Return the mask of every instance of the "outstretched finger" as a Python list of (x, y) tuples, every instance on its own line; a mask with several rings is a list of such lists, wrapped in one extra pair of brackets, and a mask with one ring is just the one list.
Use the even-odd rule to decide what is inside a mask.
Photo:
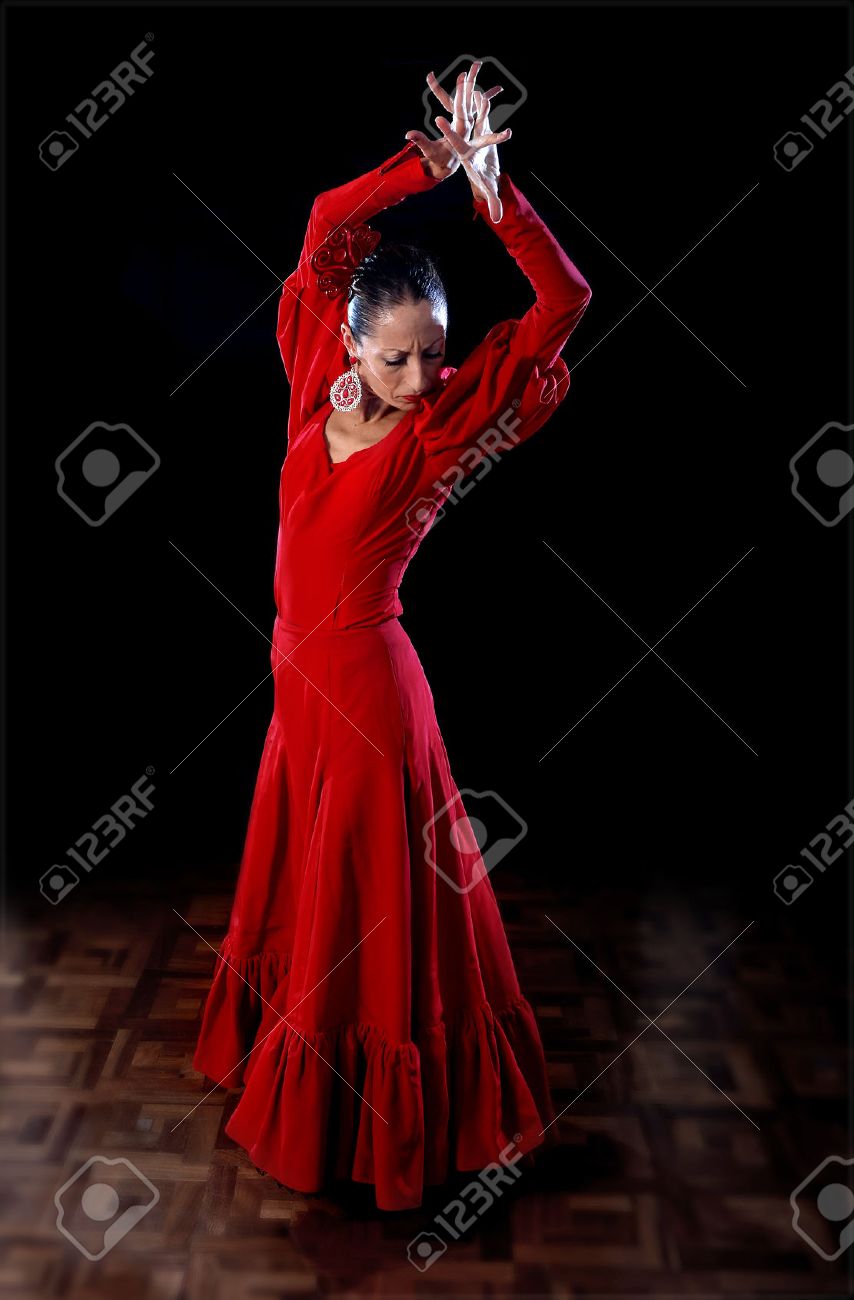
[(511, 128), (506, 128), (500, 132), (487, 134), (471, 142), (470, 149), (473, 151), (486, 147), (502, 143), (511, 138), (512, 132)]
[(429, 160), (436, 151), (439, 142), (426, 137), (421, 131), (413, 130), (406, 133), (404, 138), (419, 149), (424, 157)]
[(456, 82), (454, 98), (453, 129), (459, 132), (468, 134), (471, 122), (471, 117), (466, 86), (466, 74), (460, 73)]
[(469, 159), (474, 151), (470, 143), (449, 124), (446, 119), (440, 116), (435, 119), (437, 126), (452, 149), (463, 162)]
[(433, 71), (428, 74), (426, 79), (431, 90), (445, 109), (449, 112), (453, 112), (453, 101), (438, 81)]
[(407, 131), (404, 138), (421, 147), (428, 146), (436, 142), (432, 141), (420, 131), (416, 130)]
[(482, 66), (482, 61), (475, 60), (472, 64), (465, 78), (465, 84), (466, 110), (469, 117), (475, 117), (474, 100), (474, 95), (476, 84), (476, 78)]
[(476, 139), (484, 134), (489, 132), (489, 126), (488, 117), (490, 106), (488, 99), (479, 91), (475, 91), (475, 106), (477, 115), (472, 134)]

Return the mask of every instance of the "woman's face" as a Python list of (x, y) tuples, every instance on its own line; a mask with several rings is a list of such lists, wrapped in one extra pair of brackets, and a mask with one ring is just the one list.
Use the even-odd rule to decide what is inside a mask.
[(410, 400), (426, 393), (435, 387), (444, 362), (447, 315), (444, 307), (437, 307), (428, 300), (403, 304), (390, 309), (377, 325), (374, 333), (363, 338), (358, 347), (346, 323), (342, 328), (343, 341), (350, 354), (358, 359), (357, 369), (362, 385), (378, 397), (401, 410), (411, 410), (418, 402)]

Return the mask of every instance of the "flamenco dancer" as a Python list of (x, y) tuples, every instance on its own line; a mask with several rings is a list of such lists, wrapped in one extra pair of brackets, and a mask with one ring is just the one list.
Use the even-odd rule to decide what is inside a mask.
[[(291, 391), (275, 573), (274, 711), (263, 749), (227, 935), (220, 948), (193, 1064), (214, 1082), (244, 1089), (224, 1130), (261, 1169), (292, 1190), (318, 1193), (334, 1181), (372, 1185), (379, 1210), (405, 1210), (421, 1206), (425, 1187), (484, 1167), (510, 1148), (512, 1160), (556, 1136), (543, 1050), (532, 1007), (522, 995), (494, 893), (452, 774), (423, 667), (401, 622), (400, 580), (451, 486), (535, 433), (565, 399), (570, 375), (559, 354), (591, 299), (589, 285), (499, 163), (497, 148), (512, 132), (489, 129), (489, 102), (502, 88), (478, 89), (476, 61), (448, 96), (431, 73), (426, 81), (452, 120), (437, 116), (438, 141), (411, 130), (404, 148), (378, 168), (315, 199), (299, 266), (284, 283), (276, 332)], [(471, 185), (474, 213), (486, 222), (532, 285), (536, 299), (520, 320), (500, 321), (457, 369), (444, 364), (448, 312), (444, 288), (428, 253), (407, 245), (385, 245), (365, 221), (407, 197), (430, 190), (461, 169)]]

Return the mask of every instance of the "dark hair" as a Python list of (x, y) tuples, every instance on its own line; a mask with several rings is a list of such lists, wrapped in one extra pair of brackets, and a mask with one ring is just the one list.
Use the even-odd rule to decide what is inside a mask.
[(356, 268), (347, 294), (349, 327), (357, 340), (374, 333), (380, 317), (394, 307), (409, 302), (430, 301), (435, 307), (445, 309), (447, 305), (445, 290), (435, 261), (428, 252), (412, 245), (390, 243), (381, 246), (364, 258)]

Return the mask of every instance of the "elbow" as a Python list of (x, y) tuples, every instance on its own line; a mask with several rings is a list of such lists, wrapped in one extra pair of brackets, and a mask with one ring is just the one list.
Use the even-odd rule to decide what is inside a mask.
[(578, 267), (567, 255), (563, 252), (559, 269), (559, 273), (555, 278), (555, 295), (561, 304), (566, 306), (572, 311), (582, 310), (586, 307), (592, 296), (592, 291), (591, 287)]
[(577, 317), (586, 309), (592, 297), (592, 289), (586, 280), (576, 269), (571, 276), (567, 277), (559, 292), (551, 297), (551, 309), (562, 316), (571, 317)]
[(570, 308), (570, 312), (573, 328), (586, 310), (592, 297), (592, 289), (583, 277), (580, 277), (575, 288), (575, 296)]
[(592, 290), (585, 280), (579, 277), (574, 279), (567, 287), (567, 293), (554, 303), (552, 309), (557, 317), (559, 317), (568, 334), (572, 331), (586, 310), (592, 296)]
[(328, 201), (327, 192), (321, 192), (315, 199), (312, 206), (311, 213), (312, 219), (316, 221), (323, 218)]

